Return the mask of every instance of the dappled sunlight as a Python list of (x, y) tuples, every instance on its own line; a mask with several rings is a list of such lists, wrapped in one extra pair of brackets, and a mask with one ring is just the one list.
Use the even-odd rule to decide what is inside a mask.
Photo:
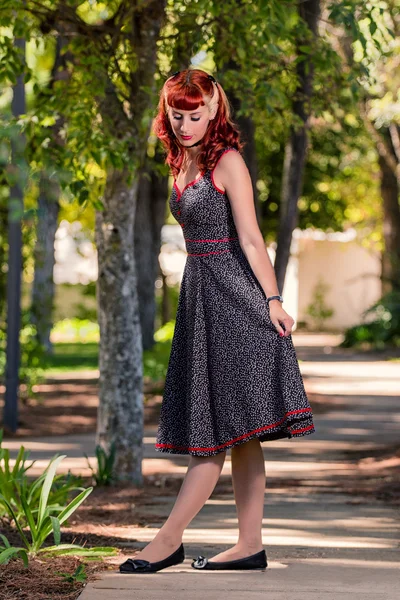
[(383, 561), (375, 560), (360, 560), (342, 557), (336, 558), (328, 558), (323, 557), (319, 558), (307, 558), (307, 564), (311, 564), (323, 566), (354, 567), (353, 568), (358, 567), (372, 569), (395, 569), (400, 571), (400, 562)]
[(366, 548), (386, 549), (395, 548), (396, 544), (385, 541), (372, 538), (358, 538), (351, 534), (346, 538), (340, 536), (331, 538), (324, 533), (317, 534), (302, 530), (293, 530), (275, 531), (269, 528), (268, 533), (263, 533), (263, 543), (270, 545), (287, 546), (306, 545), (310, 547), (331, 548)]
[[(396, 543), (382, 538), (360, 537), (355, 536), (350, 533), (346, 536), (332, 537), (323, 533), (312, 532), (301, 529), (291, 529), (279, 530), (270, 528), (263, 528), (263, 543), (267, 546), (305, 546), (323, 548), (364, 548), (387, 549), (396, 548)], [(223, 526), (226, 522), (225, 520), (214, 528), (201, 528), (189, 526), (185, 531), (183, 537), (183, 543), (224, 544), (236, 544), (238, 533), (236, 528), (228, 529)], [(144, 528), (132, 527), (108, 527), (104, 528), (112, 535), (117, 535), (122, 538), (148, 542), (152, 540), (159, 530), (159, 527), (148, 527)]]
[[(61, 452), (68, 451), (72, 449), (77, 449), (77, 444), (72, 443), (64, 441), (55, 440), (54, 442), (46, 441), (24, 440), (23, 444), (26, 450), (38, 452), (50, 452), (55, 453), (57, 451)], [(3, 447), (10, 449), (8, 450), (18, 451), (21, 445), (21, 441), (18, 439), (13, 440), (5, 440), (3, 443)]]
[(342, 427), (344, 428), (336, 428), (336, 433), (340, 435), (358, 436), (361, 435), (368, 435), (370, 434), (370, 430), (363, 428), (346, 428)]

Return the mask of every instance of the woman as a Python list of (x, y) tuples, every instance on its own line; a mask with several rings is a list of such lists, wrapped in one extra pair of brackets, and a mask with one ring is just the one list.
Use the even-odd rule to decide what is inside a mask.
[(237, 128), (231, 120), (228, 100), (220, 84), (203, 70), (193, 69), (176, 73), (166, 81), (161, 92), (155, 129), (167, 151), (167, 162), (175, 179), (169, 202), (172, 214), (182, 227), (188, 254), (181, 284), (175, 327), (166, 379), (156, 446), (157, 451), (190, 455), (188, 470), (170, 515), (153, 540), (133, 559), (129, 559), (119, 567), (122, 573), (154, 572), (184, 561), (183, 532), (210, 496), (219, 478), (227, 450), (231, 448), (232, 478), (239, 525), (238, 544), (208, 560), (201, 555), (190, 565), (197, 569), (266, 569), (267, 557), (262, 545), (262, 525), (265, 483), (264, 458), (260, 442), (314, 433), (313, 414), (306, 395), (291, 336), (294, 319), (283, 310), (275, 275), (256, 218), (250, 175), (240, 152), (242, 148)]

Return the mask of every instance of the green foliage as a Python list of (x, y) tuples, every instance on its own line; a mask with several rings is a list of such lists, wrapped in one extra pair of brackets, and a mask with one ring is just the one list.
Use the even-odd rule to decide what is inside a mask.
[[(50, 500), (56, 472), (58, 465), (66, 457), (56, 455), (51, 460), (46, 470), (38, 479), (34, 481), (28, 493), (27, 486), (19, 486), (19, 498), (22, 508), (22, 515), (18, 516), (11, 502), (5, 496), (0, 487), (0, 502), (5, 507), (19, 534), (22, 546), (18, 547), (11, 547), (4, 535), (1, 539), (3, 543), (0, 547), (0, 564), (6, 564), (13, 556), (22, 558), (27, 565), (28, 557), (40, 554), (68, 554), (96, 558), (117, 553), (115, 548), (107, 547), (88, 548), (73, 544), (61, 544), (61, 526), (77, 509), (92, 491), (92, 487), (83, 490), (71, 501), (65, 506), (51, 504)], [(51, 533), (54, 538), (54, 546), (44, 546), (45, 541)], [(37, 489), (41, 490), (39, 496), (32, 495), (32, 491)], [(25, 525), (28, 529), (29, 537), (24, 529)], [(18, 468), (20, 472), (21, 464)]]
[(95, 451), (97, 462), (97, 470), (94, 470), (91, 465), (88, 457), (86, 453), (84, 454), (88, 465), (92, 473), (93, 480), (97, 486), (110, 486), (113, 482), (113, 469), (115, 461), (116, 451), (115, 443), (113, 442), (110, 447), (109, 453), (101, 446), (97, 444)]
[[(24, 527), (29, 524), (25, 521), (25, 512), (22, 498), (26, 498), (29, 506), (38, 506), (41, 492), (41, 486), (46, 476), (46, 471), (33, 482), (28, 479), (27, 473), (33, 466), (35, 461), (28, 462), (30, 452), (25, 450), (24, 446), (20, 447), (14, 466), (11, 467), (9, 450), (2, 447), (3, 435), (3, 430), (0, 430), (0, 492), (7, 503), (12, 508), (12, 512), (9, 511), (6, 504), (0, 502), (0, 515), (4, 522), (7, 518), (11, 522), (15, 515), (19, 523)], [(54, 477), (48, 500), (49, 510), (58, 510), (67, 502), (70, 495), (74, 492), (83, 490), (81, 477), (74, 476), (69, 471), (67, 475), (59, 474)], [(33, 514), (36, 509), (32, 509)]]
[[(28, 464), (29, 451), (25, 451), (23, 446), (20, 447), (14, 466), (11, 468), (9, 450), (2, 447), (3, 435), (3, 430), (0, 430), (0, 493), (12, 507), (19, 519), (23, 513), (22, 505), (19, 501), (21, 494), (21, 488), (28, 488), (26, 473), (27, 470), (33, 466), (33, 462)], [(5, 506), (0, 503), (0, 516), (4, 517), (7, 513)]]
[(143, 352), (143, 370), (144, 378), (154, 382), (161, 381), (164, 379), (168, 363), (173, 335), (175, 326), (175, 321), (171, 320), (158, 329), (154, 334), (154, 338), (156, 342), (152, 348)]
[[(315, 86), (314, 113), (320, 115), (320, 107), (330, 102), (331, 94), (326, 94), (326, 86), (333, 89), (339, 81), (348, 89), (351, 76), (354, 83), (359, 76), (368, 77), (369, 71), (365, 60), (369, 43), (380, 49), (380, 39), (386, 32), (381, 11), (368, 3), (344, 0), (327, 5), (330, 21), (351, 34), (355, 44), (359, 43), (362, 53), (351, 72), (342, 74), (340, 58), (325, 38), (313, 40), (304, 22), (299, 17), (297, 2), (290, 0), (283, 5), (279, 0), (210, 2), (206, 0), (190, 3), (183, 0), (165, 3), (165, 24), (159, 40), (157, 86), (151, 80), (137, 81), (137, 72), (140, 64), (132, 22), (131, 7), (115, 3), (91, 3), (64, 7), (52, 6), (45, 0), (39, 2), (0, 0), (0, 24), (3, 28), (0, 44), (0, 58), (3, 64), (3, 83), (13, 84), (23, 70), (34, 97), (33, 109), (18, 121), (19, 133), (26, 132), (29, 143), (31, 171), (38, 173), (44, 168), (56, 170), (61, 186), (82, 205), (90, 202), (100, 208), (106, 172), (109, 168), (135, 170), (138, 166), (135, 143), (147, 131), (154, 113), (159, 83), (177, 62), (187, 61), (198, 53), (217, 55), (219, 64), (224, 65), (223, 82), (233, 93), (238, 92), (243, 101), (238, 113), (255, 117), (254, 110), (279, 119), (289, 127), (292, 119), (291, 102), (296, 86), (296, 66), (312, 57), (317, 79), (323, 80), (324, 86)], [(63, 40), (61, 74), (49, 83), (49, 57), (55, 57), (56, 40), (65, 29), (65, 22), (72, 34)], [(32, 57), (25, 66), (20, 52), (13, 45), (13, 36), (21, 36), (32, 41), (29, 46)], [(145, 113), (136, 115), (136, 95), (144, 91), (148, 97)], [(190, 54), (180, 46), (176, 39), (190, 39)], [(296, 49), (296, 42), (299, 38), (304, 42)], [(55, 126), (59, 140), (54, 144)], [(363, 26), (364, 22), (370, 24), (365, 32)]]
[(365, 322), (347, 329), (345, 333), (344, 339), (340, 345), (343, 347), (358, 347), (358, 346), (381, 350), (387, 347), (400, 347), (400, 290), (395, 290), (386, 294), (363, 313), (363, 318), (369, 320)]
[(78, 565), (74, 572), (75, 573), (55, 572), (56, 574), (61, 576), (62, 577), (68, 582), (73, 584), (79, 582), (85, 582), (87, 579), (87, 574), (84, 565), (80, 564), (81, 565)]
[(322, 330), (324, 326), (326, 319), (330, 318), (334, 314), (334, 310), (330, 307), (326, 305), (325, 298), (326, 293), (331, 287), (320, 278), (313, 290), (313, 301), (306, 307), (306, 312), (312, 319), (317, 330)]
[(65, 319), (59, 321), (53, 326), (52, 333), (54, 336), (72, 343), (76, 343), (81, 342), (90, 344), (99, 340), (99, 327), (97, 322), (89, 319), (83, 319), (76, 317), (77, 318)]
[(28, 554), (25, 548), (21, 547), (12, 547), (9, 542), (7, 538), (2, 534), (0, 534), (0, 538), (2, 542), (0, 545), (0, 564), (6, 564), (13, 558), (21, 558), (25, 566), (27, 569), (29, 560), (28, 558)]

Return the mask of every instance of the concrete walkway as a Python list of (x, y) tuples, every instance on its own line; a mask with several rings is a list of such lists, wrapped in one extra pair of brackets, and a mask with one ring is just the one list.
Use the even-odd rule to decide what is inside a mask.
[[(233, 496), (213, 494), (183, 536), (187, 560), (181, 565), (151, 575), (121, 575), (117, 571), (104, 574), (85, 588), (79, 600), (159, 600), (160, 596), (165, 600), (234, 600), (243, 598), (279, 600), (398, 600), (400, 580), (400, 512), (370, 497), (343, 494), (341, 484), (354, 478), (354, 450), (375, 450), (400, 441), (400, 364), (358, 354), (344, 352), (334, 347), (338, 338), (294, 335), (294, 341), (308, 392), (329, 397), (332, 411), (315, 414), (316, 433), (308, 437), (263, 443), (267, 476), (264, 518), (263, 541), (269, 564), (265, 572), (198, 572), (190, 567), (191, 558), (201, 554), (210, 557), (235, 543), (237, 538), (237, 522)], [(25, 445), (32, 450), (32, 457), (42, 461), (37, 465), (40, 470), (56, 451), (69, 454), (63, 465), (78, 471), (84, 468), (83, 451), (93, 455), (93, 436), (71, 437), (26, 440)], [(171, 510), (175, 497), (162, 496), (145, 510), (151, 519), (146, 527), (120, 527), (118, 536), (132, 540), (132, 552), (151, 540)], [(158, 453), (154, 449), (156, 429), (147, 429), (145, 437), (145, 456), (143, 467), (144, 473), (166, 473), (176, 477), (185, 473), (188, 457)], [(8, 440), (5, 445), (15, 451), (21, 441)], [(230, 452), (222, 473), (230, 474)], [(364, 476), (368, 478), (368, 465)]]

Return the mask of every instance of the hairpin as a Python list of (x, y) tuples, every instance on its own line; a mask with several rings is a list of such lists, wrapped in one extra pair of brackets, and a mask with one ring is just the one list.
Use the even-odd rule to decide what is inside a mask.
[[(213, 81), (217, 86), (218, 84), (218, 83), (212, 74), (208, 74), (208, 78)], [(173, 73), (169, 78), (170, 79), (178, 75), (181, 71), (177, 71)]]

